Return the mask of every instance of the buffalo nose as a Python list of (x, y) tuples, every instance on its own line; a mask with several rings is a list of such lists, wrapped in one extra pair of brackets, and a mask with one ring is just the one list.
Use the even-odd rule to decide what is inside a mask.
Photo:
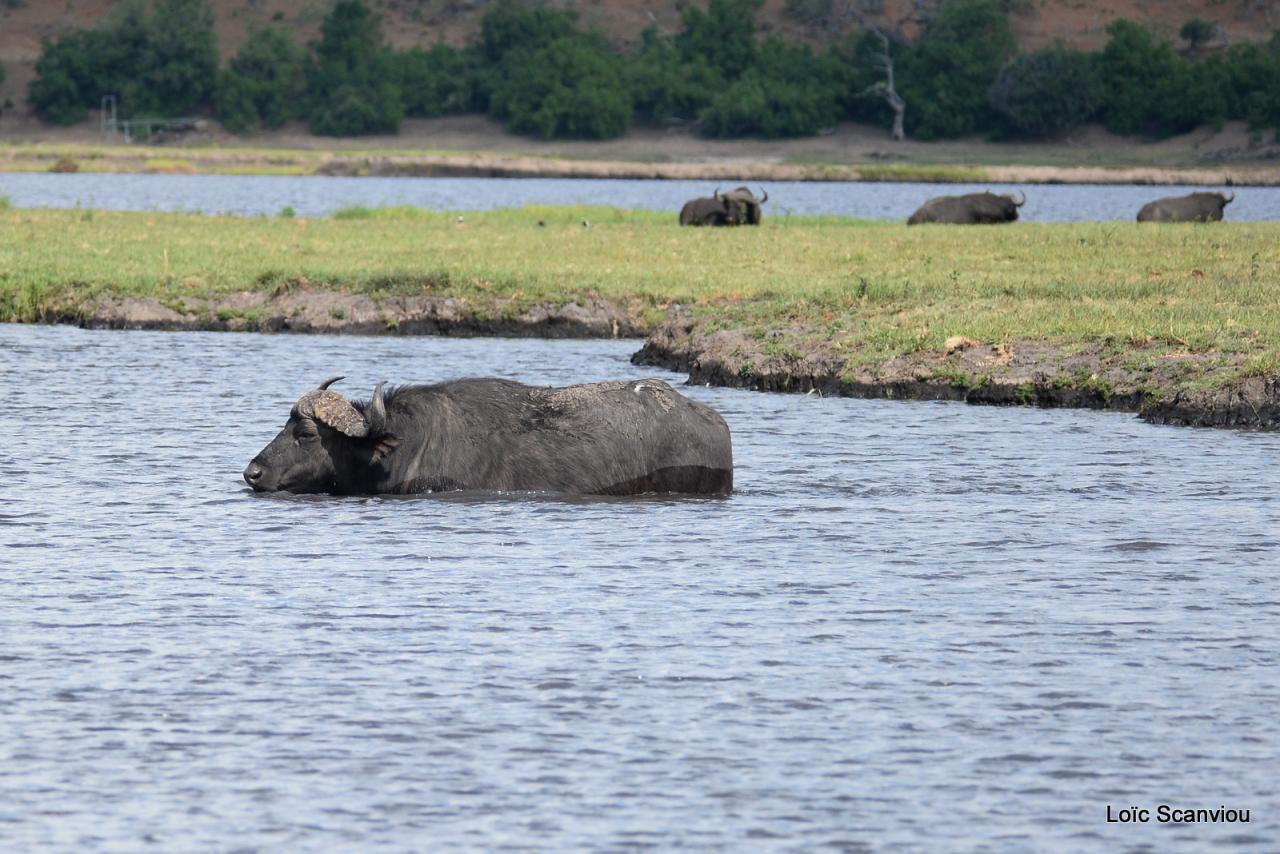
[(243, 476), (246, 482), (251, 486), (255, 486), (262, 476), (264, 471), (263, 467), (256, 463), (250, 463), (243, 472)]

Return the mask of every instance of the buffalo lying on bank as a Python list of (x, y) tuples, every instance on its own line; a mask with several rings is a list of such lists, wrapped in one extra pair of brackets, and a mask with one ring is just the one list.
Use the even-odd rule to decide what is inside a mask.
[(1137, 216), (1137, 222), (1198, 222), (1219, 221), (1223, 219), (1225, 206), (1234, 200), (1234, 193), (1229, 197), (1221, 193), (1198, 192), (1179, 197), (1171, 197), (1155, 200), (1143, 206)]
[(762, 219), (762, 206), (768, 199), (768, 193), (761, 187), (762, 197), (757, 197), (744, 185), (731, 191), (725, 195), (731, 205), (736, 206), (735, 213), (740, 224), (753, 225), (759, 225)]
[(536, 388), (501, 379), (465, 379), (433, 385), (402, 386), (385, 391), (379, 382), (370, 402), (351, 402), (328, 388), (338, 377), (301, 396), (282, 431), (245, 468), (243, 478), (257, 492), (356, 494), (403, 494), (465, 489), (621, 495), (647, 493), (727, 494), (732, 490), (733, 463), (729, 429), (719, 414), (657, 380), (619, 381), (559, 388)]
[(762, 197), (756, 198), (747, 187), (741, 187), (722, 195), (718, 187), (711, 198), (704, 197), (691, 200), (683, 206), (678, 220), (682, 226), (719, 226), (758, 225), (763, 217), (761, 207), (768, 198), (767, 192), (762, 190)]
[(907, 225), (930, 223), (957, 224), (995, 224), (1015, 221), (1018, 217), (1018, 210), (1026, 201), (1025, 193), (1019, 201), (1010, 194), (999, 195), (987, 192), (956, 196), (947, 196), (930, 199), (907, 219)]

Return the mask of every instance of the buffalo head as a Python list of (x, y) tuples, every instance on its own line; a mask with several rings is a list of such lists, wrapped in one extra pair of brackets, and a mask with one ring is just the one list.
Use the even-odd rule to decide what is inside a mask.
[(338, 376), (327, 380), (301, 397), (294, 406), (285, 427), (247, 466), (243, 474), (245, 481), (257, 492), (285, 491), (294, 493), (337, 492), (336, 486), (356, 467), (365, 467), (381, 458), (395, 446), (396, 439), (385, 432), (386, 412), (381, 382), (375, 387), (371, 403), (358, 408), (338, 393), (328, 390), (329, 386), (343, 377)]
[(748, 187), (742, 185), (726, 194), (724, 198), (728, 199), (737, 209), (737, 220), (739, 224), (757, 225), (761, 222), (762, 216), (761, 206), (768, 200), (767, 192), (761, 187), (762, 197), (755, 197)]

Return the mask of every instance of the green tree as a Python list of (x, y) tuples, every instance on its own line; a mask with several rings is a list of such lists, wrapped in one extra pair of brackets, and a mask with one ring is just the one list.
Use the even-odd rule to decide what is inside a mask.
[(1226, 52), (1225, 57), (1211, 56), (1206, 62), (1215, 65), (1221, 62), (1221, 72), (1225, 77), (1226, 111), (1229, 118), (1246, 120), (1254, 129), (1280, 126), (1280, 33), (1276, 33), (1267, 44), (1250, 43), (1234, 45)]
[(620, 59), (595, 39), (571, 36), (558, 39), (529, 55), (527, 68), (512, 77), (494, 93), (493, 111), (510, 117), (510, 129), (514, 132), (540, 135), (547, 138), (560, 137), (606, 138), (621, 135), (627, 128), (633, 109), (630, 93), (623, 79)]
[(989, 103), (1015, 133), (1032, 137), (1047, 137), (1080, 125), (1094, 117), (1101, 104), (1100, 91), (1090, 54), (1057, 48), (1019, 56), (1004, 66), (989, 90)]
[(516, 82), (512, 79), (527, 73), (534, 61), (534, 55), (556, 41), (575, 36), (575, 17), (574, 13), (544, 8), (533, 8), (518, 0), (501, 0), (483, 15), (473, 78), (473, 105), (499, 118), (510, 118), (507, 108), (508, 99), (501, 93)]
[(41, 117), (56, 124), (74, 124), (86, 118), (90, 106), (96, 107), (104, 95), (119, 93), (121, 84), (118, 73), (122, 48), (108, 33), (97, 31), (72, 32), (56, 41), (45, 40), (35, 67), (36, 74), (29, 86), (27, 98)]
[(219, 78), (216, 103), (219, 118), (228, 129), (238, 133), (250, 132), (261, 127), (276, 128), (298, 115), (300, 98), (304, 91), (302, 52), (285, 31), (268, 27), (254, 27)]
[(212, 13), (206, 0), (157, 0), (151, 15), (140, 0), (134, 0), (116, 7), (100, 29), (73, 32), (55, 41), (45, 41), (28, 97), (41, 116), (58, 123), (72, 123), (83, 119), (89, 109), (97, 108), (104, 95), (116, 95), (121, 116), (174, 116), (194, 111), (211, 96), (216, 79), (217, 55)]
[(1098, 61), (1099, 79), (1103, 96), (1103, 118), (1109, 130), (1123, 134), (1140, 132), (1162, 135), (1188, 130), (1196, 125), (1204, 112), (1200, 100), (1204, 93), (1204, 79), (1194, 77), (1188, 61), (1177, 54), (1167, 42), (1158, 41), (1142, 26), (1127, 20), (1117, 20), (1108, 27), (1109, 40)]
[(625, 64), (625, 75), (636, 110), (644, 119), (661, 123), (673, 120), (693, 121), (710, 103), (714, 94), (723, 89), (723, 77), (705, 58), (684, 59), (672, 41), (659, 36), (655, 26), (649, 26), (642, 34), (641, 48), (636, 56)]
[(145, 21), (138, 83), (131, 95), (133, 112), (169, 116), (189, 114), (213, 95), (217, 79), (218, 55), (213, 12), (207, 0), (156, 0), (151, 16)]
[(572, 13), (546, 8), (532, 8), (519, 0), (501, 0), (493, 8), (486, 12), (481, 21), (480, 45), (485, 58), (491, 62), (501, 62), (511, 54), (521, 51), (534, 51), (573, 34), (576, 16)]
[(898, 52), (898, 89), (907, 104), (906, 127), (908, 134), (924, 139), (961, 136), (991, 126), (993, 122), (987, 92), (1005, 62), (1015, 54), (1016, 43), (1008, 23), (1006, 7), (1002, 0), (954, 0), (943, 5), (913, 49)]
[(755, 64), (714, 98), (702, 115), (704, 133), (710, 136), (731, 137), (754, 135), (772, 138), (815, 135), (820, 129), (833, 125), (841, 115), (841, 98), (848, 90), (851, 78), (849, 68), (834, 54), (816, 55), (806, 46), (791, 46), (777, 39), (769, 39), (760, 46)]
[(740, 76), (754, 64), (756, 55), (756, 15), (765, 0), (710, 0), (706, 13), (694, 5), (687, 6), (682, 13), (683, 30), (675, 37), (675, 45), (686, 62), (704, 62), (727, 79), (734, 79)]
[(403, 110), (392, 54), (382, 43), (379, 20), (361, 0), (338, 0), (322, 23), (320, 39), (306, 65), (310, 126), (313, 133), (332, 136), (348, 136), (398, 132)]
[(441, 43), (425, 51), (419, 48), (413, 48), (395, 55), (395, 64), (398, 83), (406, 116), (427, 118), (472, 111), (476, 106), (476, 72), (478, 53), (474, 51), (458, 50)]
[(1215, 32), (1214, 25), (1202, 19), (1195, 18), (1185, 21), (1179, 32), (1180, 38), (1185, 41), (1192, 52), (1197, 51), (1211, 40)]

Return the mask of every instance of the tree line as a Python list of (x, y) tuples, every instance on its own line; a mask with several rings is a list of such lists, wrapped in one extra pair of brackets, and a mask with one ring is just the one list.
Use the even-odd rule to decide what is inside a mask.
[[(633, 122), (695, 124), (706, 137), (791, 137), (813, 135), (843, 119), (890, 125), (896, 115), (907, 136), (927, 140), (981, 133), (997, 138), (1046, 138), (1095, 120), (1117, 133), (1162, 136), (1239, 118), (1257, 129), (1280, 127), (1280, 36), (1210, 52), (1206, 46), (1213, 29), (1203, 21), (1187, 21), (1175, 46), (1130, 20), (1115, 21), (1102, 51), (1087, 52), (1061, 47), (1020, 54), (1008, 20), (1011, 0), (946, 0), (929, 19), (913, 44), (873, 26), (823, 49), (759, 35), (756, 16), (764, 0), (711, 0), (706, 8), (685, 6), (678, 34), (664, 35), (651, 25), (629, 55), (614, 50), (601, 34), (581, 29), (574, 13), (501, 0), (484, 13), (477, 39), (466, 45), (392, 50), (382, 39), (379, 19), (362, 0), (337, 0), (322, 23), (319, 39), (303, 47), (280, 27), (256, 26), (226, 66), (219, 66), (213, 14), (207, 0), (132, 0), (116, 9), (101, 26), (45, 41), (28, 98), (42, 118), (61, 125), (79, 122), (108, 95), (115, 95), (122, 117), (173, 117), (210, 109), (233, 132), (251, 132), (301, 118), (315, 134), (338, 136), (396, 133), (403, 118), (482, 112), (506, 121), (511, 132), (551, 138), (607, 138), (622, 135)], [(787, 12), (797, 19), (828, 12), (832, 0), (790, 0)]]

